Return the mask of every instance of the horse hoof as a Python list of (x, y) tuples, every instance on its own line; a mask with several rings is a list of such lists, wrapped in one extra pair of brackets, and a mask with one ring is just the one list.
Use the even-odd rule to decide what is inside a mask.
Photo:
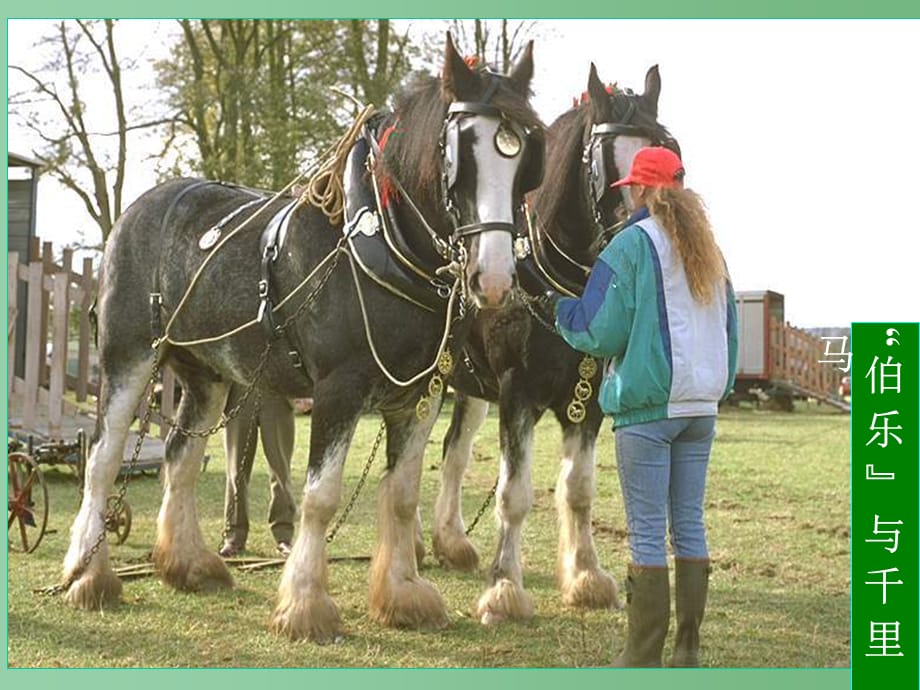
[(382, 625), (395, 628), (430, 629), (440, 629), (448, 626), (448, 617), (443, 599), (435, 587), (422, 578), (414, 578), (401, 581), (397, 584), (389, 586), (386, 591), (371, 592), (370, 603), (370, 618)]
[(319, 644), (336, 643), (344, 637), (344, 627), (336, 604), (328, 594), (311, 595), (300, 601), (289, 600), (281, 602), (276, 606), (269, 628), (276, 634), (294, 641), (306, 639)]
[(479, 555), (472, 543), (464, 534), (459, 537), (452, 536), (441, 536), (436, 533), (433, 538), (433, 549), (439, 563), (444, 569), (466, 572), (476, 572), (479, 567)]
[(197, 592), (206, 592), (232, 588), (234, 584), (233, 578), (224, 562), (219, 556), (208, 551), (201, 551), (196, 558), (187, 560), (179, 560), (174, 555), (155, 549), (153, 557), (156, 569), (162, 582), (180, 591)]
[(84, 610), (100, 610), (119, 603), (122, 591), (122, 581), (110, 570), (104, 571), (86, 573), (71, 584), (64, 596), (66, 602), (76, 608)]
[(585, 570), (578, 573), (563, 586), (562, 596), (564, 605), (578, 608), (595, 609), (622, 608), (618, 598), (618, 588), (613, 577), (602, 570)]
[(491, 626), (507, 621), (524, 622), (529, 621), (534, 615), (533, 598), (521, 586), (507, 579), (501, 579), (483, 593), (477, 604), (477, 613), (483, 625)]

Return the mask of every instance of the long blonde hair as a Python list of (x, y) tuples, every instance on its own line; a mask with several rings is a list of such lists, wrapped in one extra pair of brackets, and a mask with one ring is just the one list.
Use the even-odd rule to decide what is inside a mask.
[(667, 233), (684, 268), (692, 296), (698, 303), (707, 304), (711, 302), (715, 291), (728, 275), (722, 253), (715, 240), (703, 200), (693, 190), (679, 187), (647, 187), (646, 204), (651, 215)]

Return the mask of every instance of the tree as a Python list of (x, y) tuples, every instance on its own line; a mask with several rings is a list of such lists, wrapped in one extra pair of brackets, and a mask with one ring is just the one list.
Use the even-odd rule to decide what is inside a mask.
[[(122, 210), (125, 178), (128, 166), (129, 132), (162, 124), (160, 120), (141, 120), (133, 116), (126, 104), (125, 76), (133, 67), (133, 62), (123, 60), (117, 48), (115, 20), (90, 21), (76, 20), (56, 22), (54, 29), (41, 43), (52, 56), (47, 63), (35, 69), (15, 64), (9, 66), (24, 87), (9, 98), (9, 120), (30, 129), (42, 144), (32, 149), (32, 155), (44, 165), (43, 171), (56, 179), (78, 196), (101, 232), (103, 244)], [(87, 95), (88, 86), (97, 75), (102, 76), (106, 103)]]
[(536, 21), (520, 21), (509, 25), (508, 19), (494, 20), (474, 19), (476, 20), (451, 20), (451, 29), (456, 39), (456, 44), (461, 53), (478, 57), (482, 61), (493, 65), (503, 73), (507, 73), (520, 56), (520, 52), (531, 38), (537, 26)]
[(177, 113), (168, 148), (176, 138), (188, 133), (194, 142), (194, 152), (187, 152), (180, 164), (211, 178), (278, 190), (294, 178), (299, 170), (336, 140), (355, 113), (357, 107), (330, 89), (337, 86), (361, 101), (381, 106), (409, 69), (411, 50), (407, 37), (393, 34), (389, 20), (308, 21), (304, 20), (181, 20), (182, 40), (175, 45), (171, 59), (157, 64), (158, 81)]

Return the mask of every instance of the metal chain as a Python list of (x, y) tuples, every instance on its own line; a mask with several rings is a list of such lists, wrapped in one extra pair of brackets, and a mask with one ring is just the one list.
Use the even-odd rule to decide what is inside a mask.
[[(144, 440), (148, 431), (150, 418), (154, 409), (159, 407), (155, 401), (155, 385), (159, 379), (160, 364), (155, 355), (151, 374), (148, 384), (149, 390), (145, 412), (129, 465), (123, 476), (122, 484), (112, 508), (115, 514), (121, 510), (126, 493), (128, 481), (136, 466)], [(237, 416), (250, 397), (264, 371), (273, 344), (270, 340), (262, 354), (252, 382), (247, 388), (237, 405), (225, 414), (220, 423), (208, 429), (202, 430), (186, 429), (173, 419), (160, 414), (161, 422), (183, 435), (202, 438), (210, 436), (223, 429), (230, 420)], [(62, 583), (38, 590), (42, 593), (56, 595), (65, 592), (83, 573), (104, 542), (106, 532), (104, 527), (94, 544), (81, 560), (80, 566)], [(339, 245), (335, 250), (336, 254), (321, 280), (296, 311), (277, 328), (281, 333), (313, 302), (328, 280), (339, 259)], [(103, 512), (102, 519), (104, 526), (105, 516)], [(375, 445), (375, 452), (379, 441)]]
[[(154, 386), (159, 377), (159, 363), (155, 357), (148, 385), (149, 390), (146, 409), (142, 418), (138, 435), (127, 470), (123, 470), (122, 482), (111, 509), (112, 514), (117, 515), (122, 509), (129, 479), (136, 466), (144, 440), (148, 432), (155, 394)], [(72, 585), (84, 572), (93, 558), (105, 542), (106, 535), (105, 522), (105, 511), (101, 514), (102, 528), (96, 541), (82, 559), (78, 568), (63, 582), (41, 590), (43, 594), (57, 595), (67, 591)]]
[(161, 413), (162, 422), (184, 436), (195, 438), (206, 438), (215, 434), (225, 428), (227, 424), (239, 414), (258, 384), (266, 366), (274, 342), (269, 341), (261, 356), (252, 380), (245, 390), (238, 403), (232, 408), (224, 413), (220, 421), (213, 426), (205, 429), (191, 429), (183, 426), (174, 418), (167, 417)]
[[(274, 341), (270, 339), (261, 355), (252, 380), (235, 406), (224, 413), (220, 422), (210, 428), (201, 430), (191, 429), (182, 426), (174, 419), (161, 415), (163, 422), (186, 436), (202, 438), (213, 435), (225, 428), (226, 424), (237, 416), (248, 401), (257, 386), (266, 367)], [(283, 333), (304, 310), (314, 302), (319, 293), (328, 281), (339, 260), (340, 256), (337, 247), (336, 253), (322, 278), (295, 311), (282, 322), (276, 329), (279, 334)]]
[(495, 482), (489, 493), (480, 508), (473, 520), (465, 532), (466, 536), (470, 535), (488, 508), (497, 491), (499, 482), (499, 478), (496, 478)]
[(325, 538), (326, 544), (331, 543), (349, 515), (352, 510), (365, 483), (377, 452), (385, 434), (386, 426), (385, 420), (381, 424), (361, 476), (348, 502), (332, 528)]
[(515, 293), (520, 299), (526, 310), (534, 320), (538, 322), (544, 328), (551, 333), (558, 334), (555, 328), (554, 324), (548, 323), (538, 312), (533, 306), (533, 302), (537, 300), (529, 295), (524, 290), (517, 288)]

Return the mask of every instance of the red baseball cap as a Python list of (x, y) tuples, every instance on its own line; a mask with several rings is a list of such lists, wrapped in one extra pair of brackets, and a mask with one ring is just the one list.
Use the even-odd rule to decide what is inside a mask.
[(663, 147), (645, 147), (636, 152), (629, 175), (612, 183), (610, 187), (618, 187), (628, 185), (639, 185), (651, 187), (674, 187), (681, 186), (685, 172), (680, 158), (671, 150)]

